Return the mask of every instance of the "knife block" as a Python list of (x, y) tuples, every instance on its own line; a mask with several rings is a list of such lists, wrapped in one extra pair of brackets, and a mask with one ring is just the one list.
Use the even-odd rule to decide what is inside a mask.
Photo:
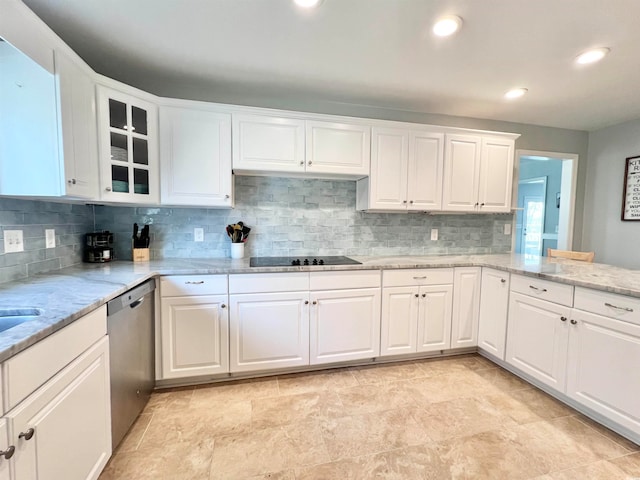
[(148, 262), (150, 259), (150, 249), (148, 248), (133, 248), (132, 251), (132, 257), (134, 262)]

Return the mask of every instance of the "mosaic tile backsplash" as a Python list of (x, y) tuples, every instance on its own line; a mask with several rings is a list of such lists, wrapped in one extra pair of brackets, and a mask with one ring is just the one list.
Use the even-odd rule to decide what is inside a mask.
[[(230, 241), (225, 232), (226, 225), (242, 221), (253, 229), (245, 246), (245, 256), (344, 255), (408, 255), (482, 253), (505, 253), (511, 250), (511, 236), (503, 234), (504, 224), (512, 222), (512, 215), (437, 215), (390, 213), (376, 214), (355, 211), (356, 186), (354, 181), (344, 181), (245, 176), (235, 176), (235, 208), (231, 210), (195, 208), (163, 208), (95, 206), (96, 228), (109, 230), (115, 233), (115, 256), (120, 259), (131, 259), (130, 246), (133, 222), (151, 225), (151, 259), (223, 257), (230, 257)], [(204, 242), (194, 242), (194, 230), (197, 226), (204, 229)], [(440, 238), (436, 241), (430, 241), (431, 228), (438, 228)]]

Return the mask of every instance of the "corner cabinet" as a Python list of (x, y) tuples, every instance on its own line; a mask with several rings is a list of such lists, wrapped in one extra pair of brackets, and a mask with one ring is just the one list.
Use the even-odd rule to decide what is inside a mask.
[(185, 205), (229, 208), (233, 206), (233, 192), (231, 158), (231, 115), (202, 109), (162, 106), (159, 113), (160, 131), (161, 189), (161, 203), (167, 205)]
[(158, 132), (158, 113), (156, 105), (120, 91), (98, 86), (98, 122), (101, 201), (146, 204), (158, 204), (160, 200), (159, 187)]
[(460, 212), (492, 213), (507, 212), (511, 210), (514, 153), (514, 140), (509, 138), (489, 137), (476, 135), (446, 134), (445, 139), (445, 155), (442, 210)]

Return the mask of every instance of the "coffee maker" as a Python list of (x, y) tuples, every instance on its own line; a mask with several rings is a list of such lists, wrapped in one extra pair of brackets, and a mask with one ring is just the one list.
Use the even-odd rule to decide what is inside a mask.
[(85, 239), (84, 261), (90, 263), (102, 263), (111, 261), (113, 258), (113, 249), (111, 246), (113, 243), (113, 234), (108, 231), (104, 231), (100, 232), (86, 233)]

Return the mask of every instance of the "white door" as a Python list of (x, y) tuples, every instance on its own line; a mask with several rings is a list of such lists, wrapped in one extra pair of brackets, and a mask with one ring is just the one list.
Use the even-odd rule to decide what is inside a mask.
[(522, 253), (526, 256), (539, 256), (543, 255), (542, 248), (543, 243), (542, 239), (544, 226), (544, 208), (545, 202), (543, 196), (525, 196), (523, 200), (523, 218), (521, 247)]
[(61, 52), (55, 51), (55, 58), (56, 77), (58, 82), (60, 109), (60, 120), (62, 140), (61, 147), (64, 160), (64, 175), (62, 189), (68, 196), (93, 199), (98, 198), (98, 157), (96, 115), (95, 104), (95, 86), (90, 76)]
[(397, 210), (407, 211), (407, 185), (408, 163), (408, 147), (409, 135), (407, 130), (373, 127), (372, 132), (372, 146), (371, 153), (370, 198), (369, 209)]
[(463, 211), (472, 212), (477, 210), (479, 189), (479, 178), (481, 143), (481, 138), (476, 136), (447, 134), (445, 138), (445, 153), (442, 209), (446, 211)]
[(14, 461), (14, 480), (74, 480), (97, 479), (111, 454), (111, 438), (108, 340), (106, 336), (102, 340), (6, 415), (9, 420), (12, 444), (16, 446)]
[(417, 348), (417, 324), (419, 300), (418, 287), (408, 286), (404, 287), (383, 287), (382, 294), (381, 337), (381, 347), (380, 352), (381, 356), (415, 353)]
[(409, 210), (429, 211), (434, 210), (440, 210), (442, 206), (442, 189), (444, 158), (444, 134), (427, 132), (411, 132), (409, 138), (408, 188), (407, 193)]
[(250, 294), (235, 294), (230, 296), (230, 372), (236, 372), (266, 370), (305, 365), (309, 365), (309, 293), (305, 292)]
[(509, 306), (506, 361), (513, 366), (561, 392), (564, 391), (565, 385), (568, 336), (568, 318), (570, 314), (570, 308), (517, 293), (511, 292)]
[(507, 319), (509, 295), (509, 273), (483, 267), (482, 272), (480, 303), (478, 339), (478, 347), (483, 350), (502, 360), (505, 360), (505, 346), (507, 327)]
[(371, 135), (371, 130), (369, 126), (362, 125), (314, 121), (306, 121), (306, 172), (334, 174), (356, 177), (369, 176)]
[(231, 132), (231, 115), (201, 110), (171, 107), (161, 107), (160, 112), (160, 125), (161, 195), (161, 203), (171, 205), (190, 205), (220, 207), (232, 207)]
[(481, 269), (478, 267), (457, 267), (454, 271), (453, 318), (452, 316), (451, 348), (473, 347), (477, 345), (479, 310), (481, 282)]
[(481, 162), (479, 184), (479, 212), (507, 212), (511, 211), (514, 153), (514, 141), (505, 139), (484, 137), (482, 141)]
[(224, 373), (229, 372), (228, 357), (228, 321), (227, 295), (212, 295), (210, 296), (172, 297), (161, 298), (162, 347), (162, 379), (177, 378)]
[(574, 309), (571, 314), (569, 342), (567, 385), (566, 393), (575, 400), (621, 425), (640, 434), (640, 378), (636, 367), (640, 364), (640, 326)]
[(305, 171), (305, 120), (270, 116), (233, 114), (232, 121), (233, 169), (250, 171), (295, 172), (301, 173)]
[(375, 288), (311, 292), (310, 337), (310, 364), (321, 364), (376, 357), (380, 354), (380, 288)]
[(418, 331), (417, 348), (417, 352), (425, 352), (443, 350), (449, 349), (451, 342), (451, 332), (453, 289), (453, 285), (420, 286), (419, 295)]
[[(15, 448), (9, 441), (7, 422), (5, 419), (0, 419), (0, 451), (5, 452), (5, 455), (11, 455), (10, 448)], [(11, 480), (10, 474), (9, 459), (7, 459), (3, 456), (4, 457), (0, 457), (0, 480)]]

